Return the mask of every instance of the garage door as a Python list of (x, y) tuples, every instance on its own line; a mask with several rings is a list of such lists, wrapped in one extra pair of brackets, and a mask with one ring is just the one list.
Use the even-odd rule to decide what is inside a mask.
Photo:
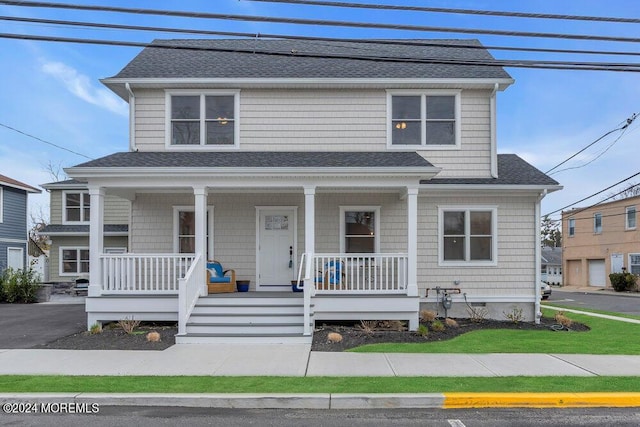
[(588, 260), (589, 270), (589, 285), (592, 286), (604, 287), (606, 285), (605, 274), (605, 260)]

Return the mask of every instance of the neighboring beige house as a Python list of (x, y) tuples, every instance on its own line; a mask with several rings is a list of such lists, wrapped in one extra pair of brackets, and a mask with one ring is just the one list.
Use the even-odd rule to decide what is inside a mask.
[[(60, 283), (67, 282), (71, 283), (78, 279), (88, 279), (90, 274), (89, 255), (89, 235), (90, 199), (86, 184), (75, 180), (67, 180), (40, 185), (50, 193), (50, 224), (38, 233), (47, 236), (51, 242), (49, 254), (49, 281)], [(130, 204), (128, 200), (113, 196), (109, 196), (105, 198), (104, 219), (104, 253), (128, 253), (128, 225), (130, 218)]]
[[(310, 342), (314, 323), (325, 320), (400, 319), (416, 330), (421, 308), (439, 308), (446, 288), (452, 299), (449, 316), (467, 317), (469, 305), (486, 309), (489, 317), (504, 319), (504, 313), (521, 307), (524, 318), (532, 321), (540, 315), (540, 201), (547, 193), (561, 188), (559, 184), (514, 154), (497, 154), (496, 125), (496, 97), (514, 81), (476, 40), (408, 40), (329, 42), (278, 40), (160, 40), (147, 47), (116, 75), (102, 82), (130, 105), (130, 149), (66, 169), (69, 176), (87, 184), (90, 201), (90, 286), (87, 301), (88, 325), (132, 316), (141, 320), (177, 320), (177, 342)], [(118, 196), (131, 201), (128, 254), (110, 254), (107, 230), (108, 196)], [(249, 293), (209, 294), (208, 281), (222, 279), (206, 261), (214, 259), (251, 284)], [(292, 293), (291, 280), (304, 282), (304, 292)]]
[(634, 274), (640, 274), (640, 230), (637, 225), (637, 213), (640, 206), (640, 196), (600, 204), (586, 209), (577, 208), (562, 213), (564, 285), (610, 287), (609, 274), (615, 272), (621, 272), (624, 268)]

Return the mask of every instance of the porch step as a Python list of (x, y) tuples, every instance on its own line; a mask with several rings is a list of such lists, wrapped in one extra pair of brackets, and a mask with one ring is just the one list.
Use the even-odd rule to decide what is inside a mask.
[(188, 324), (204, 324), (214, 318), (216, 322), (228, 324), (265, 324), (269, 323), (274, 324), (279, 324), (299, 321), (303, 317), (303, 313), (276, 313), (268, 312), (259, 314), (254, 311), (243, 313), (216, 312), (213, 316), (210, 312), (197, 312), (192, 313)]
[(184, 335), (177, 335), (175, 338), (177, 344), (248, 344), (252, 343), (267, 344), (312, 344), (312, 336), (306, 336), (297, 333), (291, 334), (245, 334), (241, 336), (237, 334), (226, 334), (222, 333), (214, 334), (188, 333)]
[(193, 313), (197, 315), (214, 313), (217, 315), (250, 315), (257, 312), (261, 315), (265, 315), (269, 314), (274, 315), (302, 315), (304, 311), (304, 307), (301, 303), (297, 304), (280, 304), (276, 303), (268, 304), (238, 304), (234, 305), (228, 304), (216, 304), (212, 303), (202, 304), (198, 303), (194, 308)]
[(188, 334), (194, 333), (211, 334), (228, 334), (247, 335), (284, 334), (303, 334), (303, 323), (188, 323), (186, 329)]

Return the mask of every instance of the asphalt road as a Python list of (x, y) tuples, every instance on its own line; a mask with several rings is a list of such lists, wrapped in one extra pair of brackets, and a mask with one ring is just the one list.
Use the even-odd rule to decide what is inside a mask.
[(600, 294), (580, 292), (573, 292), (559, 291), (553, 288), (551, 297), (547, 301), (560, 304), (577, 309), (584, 308), (588, 308), (613, 312), (640, 316), (640, 296), (632, 296), (623, 293), (617, 294)]
[(89, 415), (72, 414), (44, 415), (10, 415), (0, 414), (0, 426), (7, 425), (35, 426), (48, 425), (64, 425), (69, 427), (125, 426), (151, 427), (169, 425), (174, 426), (258, 426), (297, 427), (301, 425), (309, 427), (324, 426), (328, 427), (337, 426), (363, 427), (376, 426), (500, 427), (558, 426), (569, 427), (599, 426), (634, 427), (640, 425), (640, 414), (637, 408), (589, 408), (579, 409), (559, 408), (537, 409), (484, 409), (462, 410), (407, 409), (379, 410), (317, 410), (253, 409), (178, 408), (102, 407), (97, 414)]
[(0, 349), (23, 349), (50, 342), (62, 337), (86, 330), (86, 316), (84, 304), (0, 304)]

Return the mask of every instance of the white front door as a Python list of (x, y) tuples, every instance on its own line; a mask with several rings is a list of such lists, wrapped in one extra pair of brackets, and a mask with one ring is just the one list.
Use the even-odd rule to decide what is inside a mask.
[(623, 271), (622, 269), (624, 265), (623, 258), (623, 254), (619, 253), (613, 253), (615, 254), (611, 254), (611, 272), (614, 273), (620, 273)]
[(258, 229), (258, 238), (257, 265), (258, 269), (257, 290), (262, 291), (281, 291), (290, 290), (291, 284), (296, 272), (295, 245), (296, 216), (295, 209), (285, 208), (259, 208), (257, 225)]

